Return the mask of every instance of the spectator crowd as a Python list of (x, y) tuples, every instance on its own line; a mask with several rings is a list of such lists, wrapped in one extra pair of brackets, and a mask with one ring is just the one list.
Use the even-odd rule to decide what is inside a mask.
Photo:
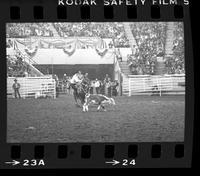
[[(157, 61), (157, 57), (163, 57), (164, 55), (165, 44), (166, 38), (166, 31), (167, 23), (159, 22), (160, 23), (155, 22), (155, 23), (151, 22), (147, 23), (148, 22), (142, 22), (138, 23), (134, 23), (130, 25), (132, 30), (133, 35), (136, 40), (137, 46), (133, 46), (131, 55), (128, 55), (128, 57), (127, 61), (132, 74), (155, 74), (155, 69)], [(184, 67), (184, 38), (183, 23), (173, 23), (177, 26), (174, 26), (175, 29), (174, 34), (173, 53), (172, 57), (166, 58), (165, 59), (166, 73), (169, 74), (178, 74), (183, 73), (185, 72)]]
[(30, 74), (30, 69), (27, 63), (24, 62), (23, 57), (18, 51), (16, 54), (17, 55), (7, 55), (7, 76), (10, 77), (23, 77), (28, 76), (29, 72)]
[(112, 38), (116, 47), (128, 47), (129, 45), (128, 39), (127, 39), (124, 28), (122, 23), (91, 23), (87, 22), (89, 23), (54, 23), (54, 26), (58, 32), (61, 37), (93, 37), (108, 38)]
[(139, 23), (134, 23), (130, 25), (133, 35), (136, 41), (137, 45), (133, 46), (131, 55), (128, 55), (128, 57), (127, 61), (130, 69), (133, 74), (155, 74), (155, 69), (157, 56), (161, 56), (161, 58), (164, 54), (164, 46), (166, 35), (165, 31), (166, 25), (165, 23), (149, 22), (141, 22)]
[(127, 62), (129, 66), (129, 68), (132, 74), (137, 75), (143, 75), (148, 74), (152, 75), (155, 74), (156, 60), (156, 58), (146, 59), (146, 60), (141, 57), (135, 57), (132, 55), (128, 55), (128, 59)]
[(46, 37), (52, 37), (53, 35), (53, 33), (51, 29), (50, 28), (51, 23), (8, 23), (6, 27), (7, 33), (7, 37), (11, 37), (15, 38), (22, 37), (29, 37), (34, 36), (41, 37), (39, 36)]
[(46, 37), (54, 37), (54, 32), (53, 34), (52, 28), (55, 28), (60, 37), (93, 37), (108, 38), (112, 38), (114, 43), (115, 47), (127, 47), (129, 46), (129, 42), (126, 36), (124, 28), (122, 23), (92, 23), (88, 22), (86, 23), (8, 23), (6, 28), (7, 32), (7, 37), (11, 37), (15, 38), (20, 37), (41, 37), (39, 36)]
[(184, 48), (184, 31), (183, 23), (179, 22), (181, 23), (175, 23), (176, 26), (175, 27), (176, 30), (174, 32), (175, 39), (173, 45), (173, 56), (171, 57), (166, 58), (165, 62), (166, 66), (166, 70), (168, 74), (181, 74), (185, 73), (185, 65)]
[[(124, 29), (123, 23), (93, 23), (86, 22), (84, 23), (8, 23), (6, 28), (7, 32), (7, 37), (19, 37), (42, 36), (53, 36), (52, 26), (56, 30), (60, 37), (91, 37), (112, 38), (113, 43), (113, 47), (117, 48), (126, 47), (130, 47), (129, 42)], [(163, 57), (165, 50), (166, 33), (167, 27), (167, 23), (161, 22), (139, 22), (135, 23), (131, 23), (130, 26), (134, 37), (136, 41), (136, 45), (132, 47), (132, 54), (128, 55), (127, 63), (133, 75), (134, 74), (155, 74), (155, 70), (157, 59), (157, 57)], [(184, 38), (183, 23), (177, 21), (175, 28), (174, 35), (173, 54), (171, 57), (165, 58), (166, 73), (169, 74), (181, 73), (185, 73), (184, 56)], [(12, 72), (20, 72), (20, 76), (22, 73), (23, 75), (26, 68), (18, 55), (17, 57), (7, 59), (9, 75)], [(10, 47), (14, 44), (8, 40), (7, 43), (7, 47)], [(118, 53), (117, 58), (122, 61), (122, 56)]]

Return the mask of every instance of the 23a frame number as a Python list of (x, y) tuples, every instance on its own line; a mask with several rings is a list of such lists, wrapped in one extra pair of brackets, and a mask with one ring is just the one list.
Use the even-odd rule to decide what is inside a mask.
[(45, 164), (44, 160), (38, 160), (34, 159), (30, 160), (27, 159), (23, 160), (23, 164), (21, 164), (25, 167), (32, 166), (32, 167), (39, 166), (44, 166)]

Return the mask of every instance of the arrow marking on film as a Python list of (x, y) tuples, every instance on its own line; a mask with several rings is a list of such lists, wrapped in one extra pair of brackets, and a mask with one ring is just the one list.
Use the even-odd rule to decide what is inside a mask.
[(20, 164), (20, 162), (15, 160), (9, 162), (5, 162), (5, 164), (12, 164), (14, 166)]
[(114, 160), (112, 161), (104, 162), (108, 164), (116, 165), (120, 163), (119, 161)]

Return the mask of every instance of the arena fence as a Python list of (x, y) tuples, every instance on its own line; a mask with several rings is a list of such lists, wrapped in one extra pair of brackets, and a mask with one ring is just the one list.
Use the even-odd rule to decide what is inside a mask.
[[(20, 84), (20, 88), (19, 91), (22, 98), (29, 98), (31, 97), (36, 98), (45, 97), (56, 98), (56, 84), (55, 80), (48, 76), (44, 76), (40, 77), (20, 77), (16, 78), (19, 84)], [(12, 87), (15, 77), (8, 77), (7, 80), (7, 97), (10, 98), (14, 98), (14, 91)]]
[(129, 75), (127, 79), (126, 77), (123, 81), (123, 94), (130, 96), (133, 95), (139, 95), (150, 94), (150, 95), (154, 94), (161, 95), (159, 96), (166, 94), (180, 94), (184, 95), (185, 93), (185, 74), (178, 74), (176, 75)]

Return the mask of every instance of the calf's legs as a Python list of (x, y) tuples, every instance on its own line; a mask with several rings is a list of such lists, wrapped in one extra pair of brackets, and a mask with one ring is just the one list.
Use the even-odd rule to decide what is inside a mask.
[(83, 112), (87, 112), (89, 110), (88, 105), (89, 104), (85, 103), (83, 105)]
[(104, 109), (102, 110), (106, 111), (105, 107), (101, 104), (100, 103), (97, 109), (99, 111), (100, 109)]

